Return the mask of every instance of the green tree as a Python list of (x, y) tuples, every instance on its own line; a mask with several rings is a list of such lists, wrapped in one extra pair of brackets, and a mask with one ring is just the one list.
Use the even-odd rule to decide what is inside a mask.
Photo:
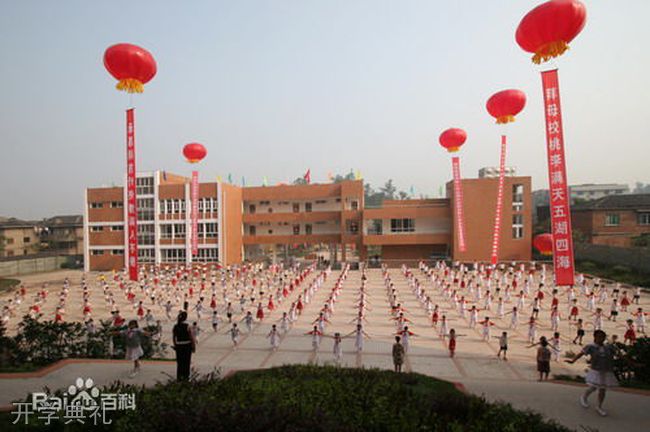
[(293, 182), (294, 185), (306, 185), (307, 183), (306, 179), (303, 177), (297, 177)]
[(384, 197), (384, 199), (392, 200), (395, 199), (396, 194), (397, 190), (393, 183), (392, 179), (389, 179), (385, 184), (380, 190)]

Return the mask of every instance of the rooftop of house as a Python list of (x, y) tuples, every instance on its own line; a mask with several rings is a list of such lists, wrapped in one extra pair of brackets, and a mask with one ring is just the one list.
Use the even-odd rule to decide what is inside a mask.
[(574, 205), (572, 210), (646, 210), (650, 211), (650, 194), (626, 194), (622, 195), (610, 195), (596, 200)]

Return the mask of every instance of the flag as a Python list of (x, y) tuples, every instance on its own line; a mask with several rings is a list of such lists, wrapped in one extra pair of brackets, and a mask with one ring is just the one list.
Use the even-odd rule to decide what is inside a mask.
[(245, 177), (243, 175), (242, 178), (241, 183), (242, 187), (245, 187), (246, 185)]
[(414, 186), (412, 184), (410, 187), (410, 195), (412, 196), (416, 195), (415, 194)]
[(304, 176), (305, 177), (303, 177), (307, 184), (310, 184), (311, 182), (311, 180), (310, 169), (308, 169)]
[(216, 178), (217, 182), (220, 183), (222, 182), (222, 177), (219, 175), (217, 175)]
[(268, 180), (266, 176), (264, 176), (263, 179), (263, 186), (268, 186)]
[(334, 180), (334, 178), (331, 172), (329, 172), (327, 173), (328, 179), (329, 181), (333, 182)]
[(162, 174), (163, 180), (163, 181), (167, 181), (167, 178), (166, 171), (163, 170)]
[(228, 183), (232, 184), (233, 182), (232, 175), (230, 172), (228, 175)]
[(361, 180), (362, 178), (362, 176), (360, 170), (357, 170), (355, 174), (355, 180)]

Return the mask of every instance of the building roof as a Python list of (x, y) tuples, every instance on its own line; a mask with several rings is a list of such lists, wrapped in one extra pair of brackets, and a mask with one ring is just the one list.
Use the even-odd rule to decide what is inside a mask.
[(623, 195), (611, 195), (595, 200), (572, 206), (574, 210), (612, 210), (616, 209), (637, 210), (650, 210), (650, 194), (627, 194)]
[(38, 224), (30, 221), (26, 221), (14, 218), (10, 218), (0, 221), (0, 229), (23, 228), (32, 228)]
[(62, 216), (56, 216), (46, 219), (44, 219), (43, 224), (47, 226), (83, 226), (83, 215), (64, 215)]

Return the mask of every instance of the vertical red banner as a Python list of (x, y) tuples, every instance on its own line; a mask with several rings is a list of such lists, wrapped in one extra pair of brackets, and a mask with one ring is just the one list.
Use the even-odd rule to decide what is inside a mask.
[(191, 200), (192, 204), (191, 211), (191, 230), (192, 234), (191, 241), (192, 255), (194, 256), (198, 255), (198, 206), (199, 192), (198, 171), (192, 171), (191, 194)]
[(456, 219), (458, 223), (458, 246), (460, 252), (466, 252), (465, 230), (463, 206), (462, 184), (461, 182), (459, 157), (455, 156), (452, 159), (452, 167), (454, 186), (454, 195)]
[(500, 236), (503, 207), (504, 182), (505, 178), (506, 143), (506, 136), (502, 134), (501, 139), (500, 168), (498, 185), (497, 198), (495, 220), (493, 233), (493, 237), (491, 259), (491, 264), (497, 264), (498, 260), (498, 253), (500, 242)]
[(135, 151), (134, 108), (129, 108), (126, 112), (126, 118), (127, 134), (126, 138), (127, 144), (127, 195), (128, 255), (127, 253), (129, 276), (130, 280), (134, 281), (138, 281), (138, 254), (137, 231), (137, 212), (136, 189), (136, 168)]
[(544, 98), (546, 127), (549, 185), (549, 200), (553, 239), (553, 254), (556, 285), (567, 286), (574, 284), (574, 258), (572, 236), (570, 206), (570, 198), (567, 181), (559, 85), (557, 70), (542, 71), (542, 78)]

